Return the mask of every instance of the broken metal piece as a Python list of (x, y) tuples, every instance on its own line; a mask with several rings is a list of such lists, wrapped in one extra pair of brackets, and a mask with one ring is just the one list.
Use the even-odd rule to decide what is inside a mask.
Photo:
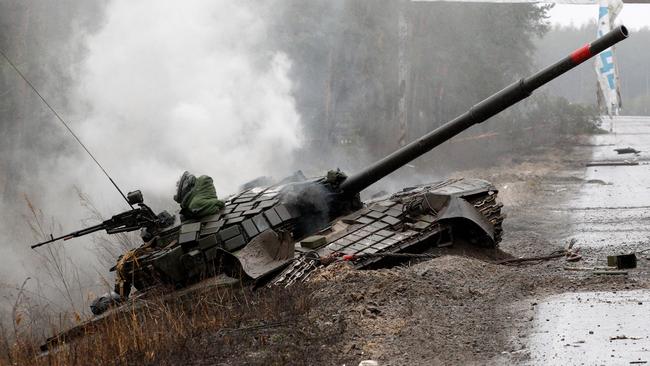
[(610, 337), (610, 342), (616, 340), (636, 340), (643, 339), (640, 337), (629, 337), (625, 335), (618, 335), (616, 336)]
[(635, 166), (640, 164), (636, 161), (594, 161), (586, 164), (586, 167), (603, 166)]
[(327, 244), (327, 240), (325, 236), (321, 235), (316, 235), (303, 239), (300, 243), (301, 247), (310, 249), (314, 249), (324, 245)]
[(594, 271), (593, 274), (596, 275), (627, 275), (628, 273), (627, 271), (609, 270), (606, 270), (602, 271)]
[(619, 148), (613, 150), (619, 154), (639, 154), (641, 151), (635, 149), (630, 147), (625, 147), (627, 148)]
[(615, 267), (619, 269), (623, 269), (636, 268), (637, 266), (637, 260), (636, 256), (633, 252), (632, 254), (614, 255), (607, 257), (607, 264), (611, 267)]

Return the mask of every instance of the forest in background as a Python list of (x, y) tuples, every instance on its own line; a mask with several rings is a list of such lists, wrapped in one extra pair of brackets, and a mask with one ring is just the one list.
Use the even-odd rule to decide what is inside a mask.
[[(545, 48), (546, 35), (554, 32), (545, 18), (549, 5), (507, 4), (402, 3), (393, 1), (360, 1), (316, 2), (280, 1), (275, 19), (282, 21), (274, 26), (271, 38), (293, 60), (292, 77), (295, 83), (295, 98), (305, 127), (306, 143), (302, 154), (303, 166), (317, 166), (317, 171), (337, 166), (353, 171), (399, 147), (402, 133), (410, 141), (454, 118), (479, 101), (509, 84), (564, 56), (586, 40), (572, 44), (568, 50)], [(462, 134), (452, 143), (441, 146), (414, 164), (440, 176), (472, 164), (488, 164), (517, 149), (551, 145), (562, 136), (595, 130), (599, 122), (594, 98), (580, 101), (556, 97), (555, 89), (544, 89), (531, 98)], [(399, 46), (405, 47), (408, 71), (403, 86), (399, 82)], [(406, 131), (401, 130), (398, 106), (401, 97), (406, 101)], [(399, 40), (399, 14), (401, 10), (409, 27), (405, 39)], [(397, 171), (395, 181), (414, 182), (412, 171), (401, 175)], [(539, 54), (549, 55), (548, 59), (540, 59)]]
[[(548, 28), (544, 16), (547, 7), (522, 4), (506, 5), (484, 4), (406, 3), (391, 1), (359, 1), (317, 2), (280, 1), (281, 22), (275, 28), (277, 46), (287, 52), (294, 63), (292, 71), (296, 84), (295, 95), (308, 136), (307, 155), (322, 156), (325, 151), (339, 150), (339, 154), (333, 154), (335, 162), (353, 169), (399, 148), (399, 136), (405, 132), (407, 141), (413, 140), (463, 112), (477, 102), (533, 70), (534, 43)], [(487, 131), (511, 131), (513, 119), (521, 119), (525, 108), (497, 117), (485, 126), (477, 126), (469, 133), (479, 135)], [(404, 85), (399, 84), (398, 76), (399, 64), (398, 55), (400, 46), (405, 47), (408, 70)], [(398, 101), (403, 93), (406, 101), (406, 131), (399, 131)], [(409, 28), (404, 44), (400, 45), (398, 15), (402, 10)], [(504, 150), (491, 142), (480, 146), (491, 149), (493, 154)]]

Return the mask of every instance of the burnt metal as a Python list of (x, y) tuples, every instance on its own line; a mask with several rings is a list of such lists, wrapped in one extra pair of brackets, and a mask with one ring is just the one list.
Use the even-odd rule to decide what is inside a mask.
[(629, 254), (607, 256), (608, 266), (613, 267), (620, 269), (629, 269), (637, 267), (637, 259), (636, 254), (633, 253)]
[(641, 151), (635, 149), (630, 147), (626, 147), (628, 148), (619, 148), (613, 150), (619, 154), (639, 154)]

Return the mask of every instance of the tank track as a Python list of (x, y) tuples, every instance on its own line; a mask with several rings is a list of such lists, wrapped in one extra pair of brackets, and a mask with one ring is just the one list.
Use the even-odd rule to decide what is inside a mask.
[(497, 192), (493, 192), (492, 194), (487, 193), (478, 195), (476, 197), (466, 198), (494, 227), (494, 239), (493, 246), (497, 248), (502, 238), (503, 231), (502, 224), (506, 216), (501, 210), (503, 208), (503, 204), (497, 201)]
[[(470, 196), (464, 198), (475, 207), (494, 227), (494, 240), (490, 242), (488, 246), (497, 247), (502, 239), (503, 230), (502, 225), (505, 215), (501, 211), (503, 204), (497, 201), (497, 191), (492, 191)], [(304, 282), (309, 278), (313, 271), (324, 266), (319, 257), (317, 252), (309, 252), (304, 255), (297, 257), (294, 262), (269, 283), (269, 286), (276, 286), (287, 287), (297, 282)]]

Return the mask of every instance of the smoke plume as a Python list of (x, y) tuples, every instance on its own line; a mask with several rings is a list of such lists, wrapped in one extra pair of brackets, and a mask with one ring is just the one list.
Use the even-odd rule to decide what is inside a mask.
[(77, 92), (78, 100), (88, 107), (78, 130), (83, 139), (128, 189), (140, 187), (156, 196), (171, 198), (175, 181), (184, 170), (214, 176), (218, 192), (234, 193), (239, 184), (261, 175), (276, 175), (288, 172), (292, 164), (292, 152), (301, 145), (300, 121), (292, 94), (292, 84), (287, 74), (292, 64), (285, 54), (267, 49), (265, 45), (266, 26), (259, 8), (252, 12), (253, 3), (234, 1), (200, 1), (182, 5), (173, 1), (143, 1), (136, 3), (119, 0), (109, 4), (105, 26), (96, 34), (87, 38), (88, 55), (84, 62)]
[[(212, 176), (220, 197), (235, 192), (240, 184), (262, 175), (281, 176), (293, 170), (293, 153), (302, 143), (301, 121), (292, 94), (292, 83), (288, 75), (292, 66), (288, 55), (268, 47), (266, 8), (252, 1), (197, 1), (189, 3), (170, 1), (138, 1), (116, 0), (106, 3), (98, 26), (92, 29), (77, 25), (68, 30), (67, 41), (82, 49), (75, 59), (60, 61), (50, 74), (36, 75), (25, 70), (46, 97), (56, 95), (53, 104), (70, 123), (71, 127), (125, 192), (139, 188), (154, 210), (177, 209), (172, 199), (176, 181), (184, 170)], [(29, 170), (13, 176), (6, 174), (0, 182), (20, 189), (4, 192), (3, 209), (13, 212), (11, 225), (3, 223), (1, 253), (0, 275), (5, 283), (18, 283), (29, 275), (45, 288), (50, 280), (39, 265), (40, 254), (27, 249), (32, 237), (27, 224), (15, 213), (25, 211), (19, 190), (31, 198), (48, 223), (43, 230), (58, 235), (96, 223), (87, 221), (89, 214), (80, 203), (76, 188), (87, 195), (103, 216), (107, 217), (128, 207), (90, 158), (48, 112), (40, 116), (41, 127), (21, 129), (21, 135), (43, 136), (50, 149), (35, 143), (21, 148), (25, 158), (8, 155), (2, 160), (10, 166), (25, 166), (19, 160), (29, 159)], [(65, 252), (59, 252), (73, 271), (75, 286), (89, 290), (100, 283), (99, 274), (106, 276), (108, 268), (98, 268), (91, 236), (53, 245), (59, 250), (65, 245)], [(44, 112), (44, 106), (29, 93), (25, 109)], [(27, 14), (42, 5), (36, 1), (21, 5), (16, 9)], [(47, 44), (48, 38), (66, 38), (62, 35), (37, 34), (40, 44)], [(85, 6), (70, 2), (72, 14)], [(15, 139), (13, 132), (5, 132), (3, 139)], [(45, 291), (46, 296), (58, 297), (57, 291)], [(23, 82), (14, 76), (1, 81)], [(3, 76), (12, 74), (3, 69)]]

